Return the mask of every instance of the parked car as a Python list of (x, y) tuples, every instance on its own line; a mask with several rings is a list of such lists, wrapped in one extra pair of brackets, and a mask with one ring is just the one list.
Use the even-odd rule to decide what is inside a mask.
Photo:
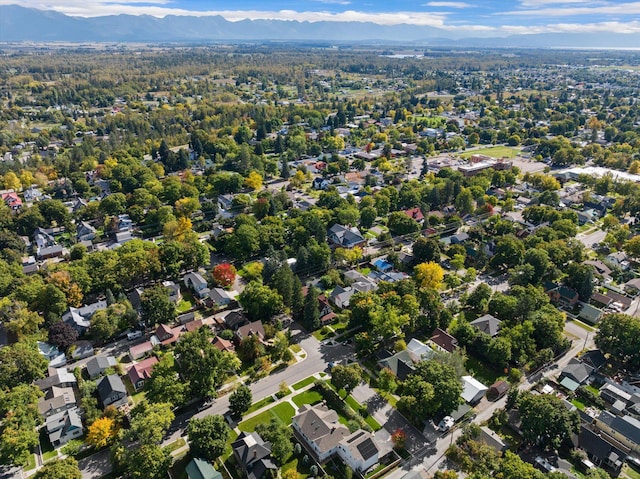
[(445, 416), (440, 422), (437, 427), (437, 430), (442, 432), (446, 432), (448, 431), (454, 426), (455, 422), (452, 416)]
[(142, 337), (143, 333), (142, 331), (136, 330), (138, 331), (134, 331), (127, 334), (127, 339), (131, 341), (139, 338)]

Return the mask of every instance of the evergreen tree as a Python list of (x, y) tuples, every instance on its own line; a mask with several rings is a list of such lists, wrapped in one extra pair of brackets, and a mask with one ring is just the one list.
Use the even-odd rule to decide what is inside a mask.
[(281, 159), (282, 166), (281, 171), (281, 177), (284, 179), (288, 179), (290, 176), (290, 171), (288, 162), (286, 157), (284, 155)]
[(320, 325), (320, 318), (318, 302), (318, 290), (312, 286), (310, 286), (304, 301), (303, 321), (306, 328), (310, 330), (316, 330)]
[(304, 297), (302, 293), (302, 284), (298, 276), (294, 274), (293, 281), (292, 302), (291, 306), (291, 310), (293, 318), (297, 320), (301, 319), (302, 312), (304, 308)]

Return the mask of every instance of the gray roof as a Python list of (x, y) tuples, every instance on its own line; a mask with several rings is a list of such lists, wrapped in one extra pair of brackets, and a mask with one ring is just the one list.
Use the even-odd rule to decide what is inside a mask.
[(366, 431), (359, 429), (349, 436), (343, 439), (341, 442), (345, 447), (349, 449), (353, 457), (359, 459), (366, 461), (373, 457), (378, 455), (379, 450), (373, 439), (373, 435)]
[(220, 472), (214, 469), (214, 468), (208, 461), (198, 458), (193, 458), (188, 464), (186, 468), (187, 475), (189, 479), (222, 479), (222, 476)]
[(495, 317), (490, 314), (486, 314), (469, 323), (480, 331), (485, 333), (493, 337), (497, 335), (499, 331), (501, 322), (498, 318)]
[(593, 372), (593, 368), (589, 365), (573, 360), (562, 370), (560, 377), (567, 377), (580, 384), (584, 383)]
[(94, 378), (98, 376), (104, 372), (107, 368), (115, 366), (117, 364), (115, 358), (112, 356), (108, 356), (100, 355), (92, 358), (88, 361), (86, 365), (87, 371), (90, 377)]
[(235, 454), (240, 461), (242, 467), (246, 470), (248, 479), (260, 479), (268, 469), (278, 469), (271, 459), (271, 444), (263, 440), (260, 435), (254, 432), (252, 433), (242, 432), (236, 441), (231, 444)]
[(113, 374), (104, 377), (98, 382), (97, 386), (97, 390), (101, 400), (107, 399), (114, 392), (122, 393), (127, 394), (126, 388), (121, 378), (117, 374)]
[(628, 416), (619, 417), (612, 414), (607, 411), (603, 411), (598, 418), (598, 419), (609, 426), (613, 430), (614, 430), (635, 444), (640, 444), (640, 421), (632, 417)]
[(310, 442), (315, 443), (319, 451), (322, 453), (330, 450), (337, 446), (342, 439), (350, 435), (349, 429), (338, 422), (339, 418), (337, 413), (321, 404), (314, 406), (303, 406), (300, 413), (293, 418), (298, 427)]

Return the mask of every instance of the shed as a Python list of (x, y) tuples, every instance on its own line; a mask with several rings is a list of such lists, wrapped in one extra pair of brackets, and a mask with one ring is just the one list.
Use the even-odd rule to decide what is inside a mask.
[(484, 396), (488, 389), (489, 388), (471, 376), (462, 376), (463, 390), (461, 395), (464, 400), (470, 404), (474, 404), (480, 401)]

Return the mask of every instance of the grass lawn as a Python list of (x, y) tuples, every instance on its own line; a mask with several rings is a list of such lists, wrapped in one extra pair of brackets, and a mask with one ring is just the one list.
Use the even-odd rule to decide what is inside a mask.
[(170, 453), (181, 448), (182, 447), (186, 445), (186, 441), (182, 438), (180, 438), (175, 441), (169, 444), (164, 448)]
[(498, 380), (507, 378), (503, 371), (498, 370), (483, 362), (479, 359), (469, 354), (465, 366), (469, 373), (479, 381), (488, 386), (490, 386)]
[(324, 326), (321, 328), (316, 330), (312, 333), (313, 335), (318, 341), (322, 341), (326, 339), (335, 335), (335, 331), (330, 327), (328, 326)]
[(579, 320), (573, 320), (572, 322), (577, 326), (587, 331), (592, 332), (596, 329), (583, 322)]
[(630, 479), (640, 479), (640, 473), (636, 471), (630, 467), (626, 464), (622, 467), (621, 474), (619, 477), (626, 477)]
[(44, 427), (40, 432), (40, 446), (42, 454), (43, 459), (45, 462), (54, 458), (58, 456), (58, 451), (54, 449), (54, 448), (49, 439), (46, 433), (46, 429)]
[(142, 401), (145, 397), (145, 391), (136, 392), (127, 374), (122, 379), (125, 386), (130, 397), (132, 398), (134, 405)]
[(292, 387), (295, 390), (299, 390), (303, 388), (308, 385), (312, 384), (315, 382), (316, 378), (312, 376), (310, 376), (294, 384)]
[(293, 402), (299, 407), (306, 404), (313, 405), (320, 402), (322, 399), (322, 395), (318, 392), (312, 389), (307, 391), (306, 391), (293, 397)]
[(274, 402), (274, 400), (273, 396), (268, 396), (257, 402), (251, 405), (250, 407), (245, 414), (249, 414), (260, 409), (265, 406), (273, 402)]
[(374, 432), (380, 430), (382, 427), (375, 419), (373, 416), (369, 415), (368, 416), (364, 418), (365, 422), (369, 425)]
[(350, 394), (345, 400), (345, 401), (353, 410), (357, 412), (359, 411), (361, 406), (360, 405)]
[(584, 410), (585, 409), (585, 405), (583, 402), (576, 398), (575, 398), (571, 400), (571, 403), (575, 406), (580, 410)]
[(289, 459), (282, 467), (281, 472), (284, 477), (284, 473), (289, 470), (296, 470), (298, 473), (298, 479), (306, 479), (310, 474), (309, 466), (305, 465), (294, 453)]
[(55, 458), (58, 456), (58, 451), (56, 450), (51, 450), (53, 451), (43, 452), (42, 457), (43, 457), (43, 461), (46, 462)]
[(348, 323), (346, 322), (339, 322), (331, 325), (335, 332), (338, 334), (343, 331), (348, 327)]
[(298, 344), (291, 344), (290, 347), (291, 351), (295, 353), (299, 353), (302, 349), (300, 345)]
[(265, 423), (265, 424), (270, 422), (272, 418), (276, 418), (281, 422), (287, 425), (291, 424), (291, 420), (295, 413), (294, 409), (289, 403), (285, 402), (278, 404), (264, 412), (242, 422), (237, 426), (241, 431), (248, 432), (253, 432), (258, 424)]
[(34, 454), (30, 454), (29, 457), (27, 464), (23, 467), (24, 471), (29, 471), (35, 469), (36, 465), (36, 461), (35, 456)]
[(185, 291), (182, 295), (182, 300), (178, 303), (176, 307), (177, 311), (181, 314), (186, 312), (193, 308), (194, 304), (194, 299), (192, 293), (189, 291)]
[(463, 158), (469, 158), (475, 154), (480, 154), (490, 156), (496, 158), (514, 158), (520, 153), (520, 149), (506, 146), (496, 146), (494, 147), (482, 148), (464, 153), (460, 155)]

